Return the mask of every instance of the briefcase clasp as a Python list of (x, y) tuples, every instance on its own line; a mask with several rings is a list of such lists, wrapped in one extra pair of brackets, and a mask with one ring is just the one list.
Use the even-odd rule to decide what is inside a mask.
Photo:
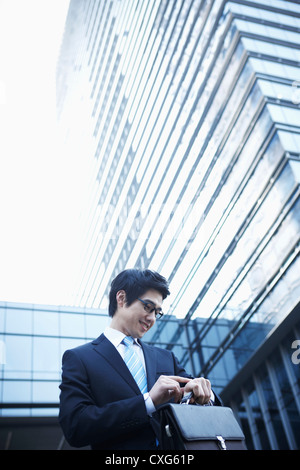
[(171, 430), (169, 425), (167, 424), (165, 427), (166, 435), (171, 438), (172, 436)]
[(216, 437), (218, 441), (218, 444), (221, 450), (227, 450), (226, 444), (224, 438), (222, 436), (218, 435)]

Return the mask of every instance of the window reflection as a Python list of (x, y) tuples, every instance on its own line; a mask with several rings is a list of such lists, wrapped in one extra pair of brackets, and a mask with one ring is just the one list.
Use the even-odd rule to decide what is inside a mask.
[(276, 441), (273, 443), (277, 446), (274, 448), (278, 448), (280, 442), (280, 450), (289, 449), (287, 440), (285, 435), (284, 430), (280, 416), (278, 405), (274, 393), (273, 389), (266, 366), (264, 364), (260, 366), (257, 374), (260, 381), (264, 396), (266, 406), (271, 420), (269, 424), (271, 428), (271, 432), (274, 432)]
[[(0, 397), (4, 407), (0, 412), (0, 416), (53, 416), (57, 416), (57, 407), (31, 409), (25, 405), (33, 403), (52, 404), (58, 404), (59, 398), (59, 388), (61, 369), (61, 359), (65, 350), (78, 346), (99, 336), (107, 324), (109, 318), (106, 311), (92, 310), (76, 308), (73, 314), (71, 309), (59, 308), (4, 303), (5, 306), (0, 305), (0, 310), (2, 319), (1, 324), (0, 337), (1, 345), (5, 351), (5, 356), (0, 366)], [(4, 408), (7, 403), (24, 404), (24, 408)]]
[(254, 420), (253, 425), (254, 430), (255, 428), (255, 433), (260, 443), (262, 450), (270, 450), (271, 448), (266, 429), (263, 417), (257, 392), (254, 386), (252, 379), (250, 379), (247, 383), (245, 388), (248, 395), (249, 404), (250, 404)]
[(10, 309), (6, 311), (6, 319), (5, 328), (7, 333), (32, 334), (32, 310), (10, 308)]
[(300, 50), (290, 48), (290, 47), (272, 43), (268, 43), (267, 41), (260, 41), (256, 39), (242, 37), (242, 42), (246, 50), (260, 54), (263, 54), (267, 56), (273, 57), (290, 60), (294, 62), (294, 65), (296, 65), (296, 62), (300, 60)]
[(34, 317), (33, 334), (38, 335), (57, 336), (59, 333), (59, 313), (51, 311), (52, 312), (46, 311), (34, 311), (33, 314)]
[(32, 370), (32, 336), (10, 335), (4, 335), (4, 341), (6, 349), (6, 362), (3, 368), (4, 377), (12, 378), (14, 374), (18, 377), (23, 378), (28, 378), (31, 370)]

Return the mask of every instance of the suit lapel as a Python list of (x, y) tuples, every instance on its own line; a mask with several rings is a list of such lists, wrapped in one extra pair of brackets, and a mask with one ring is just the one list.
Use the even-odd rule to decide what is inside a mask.
[(131, 387), (138, 395), (140, 391), (136, 383), (124, 361), (112, 343), (102, 334), (101, 336), (92, 343), (94, 346), (94, 350), (104, 358), (116, 371)]
[(143, 342), (139, 341), (142, 347), (144, 355), (147, 374), (148, 391), (152, 388), (156, 380), (156, 365), (157, 367), (156, 353), (155, 348), (152, 347), (143, 343)]

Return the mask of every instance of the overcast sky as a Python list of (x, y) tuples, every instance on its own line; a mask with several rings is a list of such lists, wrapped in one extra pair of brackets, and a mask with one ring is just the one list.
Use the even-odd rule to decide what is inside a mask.
[(72, 231), (72, 213), (68, 209), (73, 190), (66, 179), (69, 170), (64, 164), (64, 160), (56, 140), (55, 81), (55, 67), (68, 8), (69, 0), (0, 0), (0, 301), (8, 301), (56, 304), (67, 303), (70, 274), (65, 270), (68, 265), (72, 269), (72, 253), (70, 249), (70, 231)]

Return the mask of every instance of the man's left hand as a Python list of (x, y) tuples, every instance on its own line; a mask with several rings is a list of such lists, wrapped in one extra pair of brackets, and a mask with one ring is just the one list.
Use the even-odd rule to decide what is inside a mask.
[(188, 393), (193, 392), (193, 396), (190, 401), (190, 403), (194, 403), (195, 402), (198, 404), (203, 405), (209, 403), (210, 400), (212, 395), (211, 385), (209, 380), (204, 378), (205, 377), (199, 377), (201, 378), (197, 378), (193, 379), (186, 384), (184, 388), (184, 393)]

